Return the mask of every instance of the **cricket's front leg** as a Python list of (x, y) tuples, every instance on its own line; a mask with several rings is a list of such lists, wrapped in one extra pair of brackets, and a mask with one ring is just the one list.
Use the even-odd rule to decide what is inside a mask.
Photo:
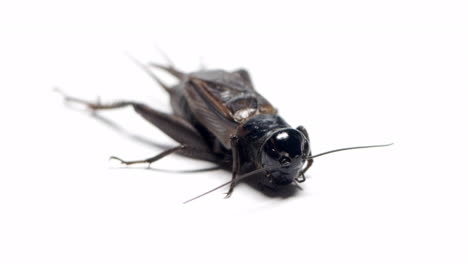
[(225, 198), (229, 198), (232, 194), (235, 186), (236, 186), (239, 173), (240, 169), (239, 144), (238, 145), (239, 140), (237, 136), (231, 136), (231, 144), (233, 161), (232, 168), (232, 178), (229, 190), (226, 194)]

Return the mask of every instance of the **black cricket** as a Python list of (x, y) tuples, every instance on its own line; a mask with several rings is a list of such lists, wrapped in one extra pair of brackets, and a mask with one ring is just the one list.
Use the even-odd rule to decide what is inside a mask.
[[(141, 103), (130, 101), (120, 101), (109, 104), (95, 103), (65, 95), (65, 101), (83, 104), (93, 111), (114, 109), (130, 106), (145, 119), (180, 144), (162, 152), (153, 157), (143, 160), (127, 161), (111, 156), (126, 165), (141, 163), (150, 164), (171, 154), (176, 153), (196, 159), (213, 162), (224, 168), (232, 170), (232, 180), (214, 189), (187, 201), (188, 202), (227, 185), (231, 185), (225, 197), (231, 195), (237, 183), (244, 178), (257, 175), (259, 184), (271, 188), (276, 188), (296, 182), (301, 183), (305, 181), (305, 174), (312, 164), (315, 157), (343, 150), (387, 146), (391, 144), (353, 147), (334, 150), (312, 156), (309, 137), (306, 129), (302, 126), (294, 128), (278, 115), (277, 109), (255, 90), (249, 74), (246, 70), (242, 69), (230, 72), (222, 70), (204, 70), (185, 74), (171, 65), (167, 66), (152, 63), (145, 65), (137, 62), (169, 95), (173, 113), (164, 113)], [(179, 82), (171, 87), (164, 83), (151, 71), (150, 67), (164, 71), (175, 77)]]

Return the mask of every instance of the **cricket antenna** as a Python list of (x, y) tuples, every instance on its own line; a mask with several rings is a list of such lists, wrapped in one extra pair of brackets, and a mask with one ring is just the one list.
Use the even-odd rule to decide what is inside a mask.
[(360, 146), (344, 148), (337, 149), (324, 152), (316, 155), (310, 156), (305, 159), (310, 160), (311, 160), (317, 157), (325, 155), (336, 152), (348, 150), (358, 149), (371, 148), (380, 147), (384, 147), (393, 145), (393, 143), (388, 144), (378, 145)]
[[(184, 202), (182, 203), (185, 204), (206, 195), (232, 183), (232, 180), (223, 184), (208, 191), (203, 193)], [(262, 168), (246, 173), (237, 177), (236, 182), (237, 182), (248, 177), (255, 175), (261, 172), (265, 172), (266, 170), (265, 168)]]

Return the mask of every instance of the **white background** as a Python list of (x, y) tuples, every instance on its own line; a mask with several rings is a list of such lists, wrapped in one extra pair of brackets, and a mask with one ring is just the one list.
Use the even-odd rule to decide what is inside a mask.
[[(251, 2), (247, 1), (79, 1), (13, 1), (0, 3), (0, 85), (1, 89), (0, 256), (0, 263), (402, 263), (468, 263), (468, 174), (467, 161), (468, 9), (465, 1), (332, 1)], [(87, 114), (64, 106), (59, 95), (52, 91), (56, 85), (73, 95), (94, 99), (99, 95), (104, 102), (123, 98), (142, 101), (162, 110), (169, 110), (167, 95), (124, 55), (129, 53), (143, 61), (165, 62), (155, 45), (165, 51), (178, 67), (185, 71), (197, 70), (202, 63), (209, 68), (235, 69), (243, 66), (250, 71), (257, 89), (277, 107), (292, 126), (303, 125), (308, 128), (314, 154), (339, 147), (395, 142), (393, 147), (345, 152), (317, 158), (301, 191), (288, 199), (267, 197), (251, 186), (240, 184), (230, 199), (223, 199), (223, 189), (184, 206), (181, 202), (229, 180), (229, 172), (172, 173), (155, 170), (117, 169), (120, 165), (107, 160), (110, 155), (131, 159), (147, 158), (162, 150), (131, 139), (131, 133), (171, 146), (176, 144), (127, 108), (102, 114), (124, 128), (128, 133), (120, 133)], [(157, 169), (179, 170), (210, 167), (211, 164), (174, 156), (152, 165)]]

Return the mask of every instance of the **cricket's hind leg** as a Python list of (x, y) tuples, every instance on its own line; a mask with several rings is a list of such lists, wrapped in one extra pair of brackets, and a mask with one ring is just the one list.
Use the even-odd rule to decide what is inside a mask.
[(165, 113), (151, 108), (141, 103), (130, 101), (120, 101), (108, 104), (103, 104), (99, 102), (92, 102), (69, 96), (64, 95), (65, 101), (75, 103), (81, 104), (94, 111), (108, 110), (121, 108), (129, 106), (133, 107), (136, 112), (149, 122), (157, 127), (166, 134), (181, 145), (167, 150), (153, 157), (147, 159), (134, 161), (127, 161), (114, 157), (113, 158), (118, 160), (127, 165), (139, 163), (146, 163), (150, 164), (173, 153), (176, 153), (196, 159), (204, 160), (219, 163), (220, 159), (217, 155), (213, 154), (204, 139), (190, 123), (178, 116)]

